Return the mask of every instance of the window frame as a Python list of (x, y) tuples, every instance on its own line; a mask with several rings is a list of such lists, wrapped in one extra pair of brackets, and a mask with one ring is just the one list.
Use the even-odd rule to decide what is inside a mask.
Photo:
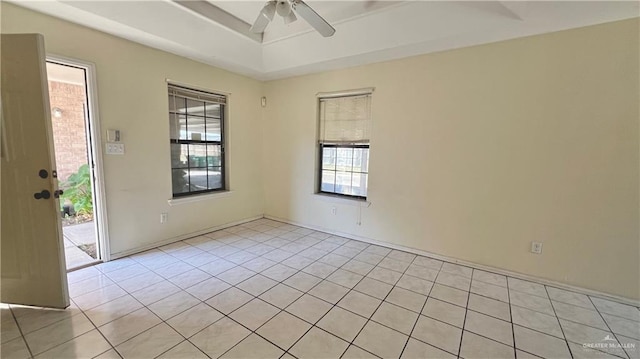
[[(364, 202), (368, 199), (369, 164), (370, 152), (370, 137), (366, 142), (338, 143), (330, 141), (324, 141), (320, 132), (321, 122), (325, 120), (321, 118), (321, 102), (324, 100), (340, 98), (363, 96), (369, 96), (372, 100), (374, 88), (369, 88), (365, 89), (331, 93), (317, 93), (317, 126), (318, 130), (317, 143), (317, 157), (315, 194), (324, 196)], [(324, 168), (323, 164), (324, 148), (335, 148), (337, 150), (341, 148), (346, 148), (351, 149), (360, 148), (367, 149), (369, 154), (367, 157), (367, 172), (359, 172), (347, 171), (347, 173), (363, 173), (367, 175), (367, 192), (365, 196), (326, 191), (322, 190), (322, 179)], [(369, 114), (371, 117), (371, 108), (369, 108)], [(338, 170), (334, 171), (337, 175)], [(371, 118), (369, 120), (371, 124)]]
[[(335, 148), (336, 150), (341, 148), (354, 149), (358, 148), (370, 150), (370, 144), (351, 144), (347, 145), (345, 144), (323, 143), (319, 141), (319, 167), (317, 172), (318, 178), (317, 194), (332, 196), (357, 200), (366, 201), (368, 196), (355, 195), (326, 191), (322, 191), (322, 179), (323, 171), (326, 171), (323, 167), (324, 148)], [(347, 173), (356, 173), (369, 175), (369, 172), (361, 172), (347, 171)], [(332, 171), (337, 174), (338, 171)], [(368, 185), (367, 187), (367, 195), (368, 193)], [(368, 183), (368, 177), (367, 180)]]
[[(169, 118), (169, 124), (171, 127), (171, 116), (185, 116), (188, 129), (188, 117), (190, 116), (202, 119), (205, 127), (204, 138), (200, 140), (186, 139), (180, 139), (179, 133), (176, 139), (169, 135), (170, 150), (170, 154), (169, 158), (170, 162), (171, 182), (172, 187), (171, 190), (173, 199), (180, 199), (214, 193), (227, 192), (227, 169), (226, 142), (226, 128), (228, 97), (227, 95), (199, 89), (173, 83), (167, 83), (168, 97), (177, 96), (186, 100), (190, 100), (202, 102), (205, 106), (209, 104), (220, 106), (220, 140), (206, 140), (206, 127), (207, 119), (217, 119), (214, 117), (208, 117), (205, 110), (205, 116), (191, 115), (187, 112), (181, 113), (176, 110), (172, 111), (170, 105), (168, 110)], [(208, 188), (204, 190), (191, 191), (175, 193), (173, 186), (173, 170), (184, 169), (188, 171), (192, 169), (191, 162), (187, 153), (187, 167), (174, 167), (172, 160), (171, 145), (175, 144), (182, 145), (211, 145), (220, 146), (220, 188)], [(196, 94), (195, 96), (190, 96), (183, 94), (176, 94), (171, 92), (172, 88)], [(224, 98), (223, 102), (217, 102), (205, 99), (206, 97), (213, 98)], [(207, 163), (205, 168), (207, 172), (207, 188), (209, 179), (208, 177), (209, 165)]]

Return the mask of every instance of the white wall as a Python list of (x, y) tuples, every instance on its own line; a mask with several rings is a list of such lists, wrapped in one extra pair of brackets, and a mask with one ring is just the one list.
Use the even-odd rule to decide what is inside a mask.
[[(147, 47), (6, 3), (2, 4), (1, 25), (2, 33), (43, 33), (47, 53), (93, 62), (97, 69), (99, 112), (103, 136), (107, 129), (120, 129), (126, 149), (125, 156), (105, 156), (105, 176), (111, 252), (117, 254), (197, 231), (256, 216), (261, 216), (263, 212), (261, 153), (262, 129), (260, 99), (262, 95), (262, 84), (255, 80)], [(230, 92), (228, 142), (230, 187), (233, 193), (228, 197), (170, 207), (166, 201), (172, 197), (170, 166), (167, 79), (207, 89)], [(169, 212), (169, 223), (160, 224), (160, 212)]]
[[(639, 157), (638, 20), (636, 19), (335, 71), (269, 82), (265, 89), (268, 100), (264, 131), (265, 214), (307, 225), (423, 250), (442, 255), (633, 298), (640, 299), (639, 180)], [(360, 88), (375, 87), (372, 102), (373, 130), (370, 161), (369, 208), (328, 201), (314, 192), (317, 119), (316, 93)], [(543, 255), (529, 254), (530, 241), (544, 241)], [(338, 215), (330, 214), (335, 205)]]

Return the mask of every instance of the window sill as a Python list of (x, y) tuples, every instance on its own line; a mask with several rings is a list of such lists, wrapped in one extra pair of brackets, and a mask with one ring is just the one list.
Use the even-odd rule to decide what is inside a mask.
[(198, 195), (169, 199), (167, 203), (171, 206), (181, 205), (184, 204), (205, 201), (210, 200), (227, 197), (232, 195), (234, 193), (231, 191), (224, 191), (222, 192), (210, 193)]
[(328, 202), (336, 203), (355, 206), (368, 207), (372, 204), (369, 200), (356, 198), (350, 198), (339, 196), (335, 196), (330, 194), (318, 193), (312, 193), (316, 199)]

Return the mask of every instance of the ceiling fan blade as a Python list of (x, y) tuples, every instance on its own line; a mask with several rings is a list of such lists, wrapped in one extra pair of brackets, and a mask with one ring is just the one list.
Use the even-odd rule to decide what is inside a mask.
[(265, 30), (270, 21), (269, 20), (269, 19), (261, 14), (260, 13), (251, 27), (250, 30), (253, 33), (263, 33)]
[(276, 5), (275, 1), (269, 1), (263, 8), (258, 15), (256, 19), (250, 29), (251, 32), (256, 33), (263, 33), (269, 23), (274, 17)]
[(324, 37), (330, 37), (335, 33), (335, 29), (325, 20), (310, 7), (302, 0), (293, 0), (292, 3), (293, 9), (308, 23), (317, 31)]
[(265, 17), (261, 14), (260, 14), (253, 24), (250, 29), (250, 32), (255, 33), (264, 33), (264, 32), (270, 21)]

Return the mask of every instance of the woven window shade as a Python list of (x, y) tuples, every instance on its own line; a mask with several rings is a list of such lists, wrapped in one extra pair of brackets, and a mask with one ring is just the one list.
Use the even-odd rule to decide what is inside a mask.
[(169, 83), (168, 88), (169, 95), (172, 95), (186, 98), (198, 101), (203, 101), (211, 103), (226, 104), (226, 96), (208, 92), (190, 89), (175, 85)]
[(330, 98), (320, 98), (320, 128), (319, 139), (321, 143), (344, 144), (356, 144), (369, 143), (371, 131), (371, 117), (370, 110), (371, 94), (362, 95)]

